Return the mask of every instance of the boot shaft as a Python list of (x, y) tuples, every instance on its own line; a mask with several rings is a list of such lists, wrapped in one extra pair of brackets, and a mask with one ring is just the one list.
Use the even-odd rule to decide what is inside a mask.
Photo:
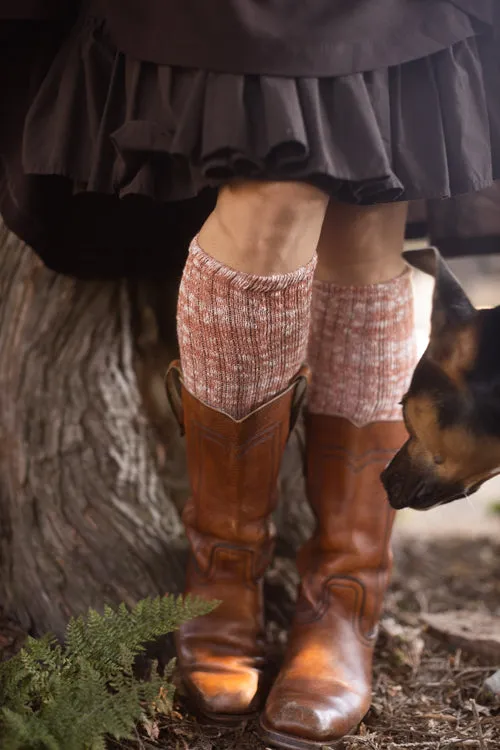
[(307, 458), (307, 484), (308, 498), (318, 521), (314, 542), (322, 552), (336, 556), (339, 572), (344, 565), (346, 570), (380, 565), (380, 552), (386, 547), (395, 515), (388, 502), (380, 478), (381, 472), (406, 439), (406, 431), (402, 422), (378, 422), (359, 428), (342, 418), (308, 414), (306, 422)]
[(191, 496), (184, 510), (183, 519), (197, 563), (207, 574), (216, 567), (219, 575), (240, 575), (244, 578), (259, 577), (269, 561), (274, 535), (271, 518), (276, 505), (278, 490), (278, 478), (283, 454), (289, 435), (295, 424), (308, 382), (309, 372), (305, 366), (286, 390), (239, 421), (197, 400), (183, 385), (180, 370), (174, 363), (167, 376), (167, 387), (170, 400), (180, 425), (185, 432), (188, 468), (191, 487)]
[(313, 537), (299, 553), (298, 566), (303, 581), (298, 611), (298, 617), (318, 616), (318, 612), (330, 610), (330, 615), (335, 616), (334, 611), (357, 622), (358, 636), (370, 640), (379, 617), (392, 563), (390, 540), (395, 514), (390, 507), (380, 480), (380, 473), (406, 439), (404, 424), (397, 422), (374, 423), (359, 429), (343, 418), (308, 414), (306, 421), (307, 455), (307, 480), (308, 498), (317, 519), (317, 528)]

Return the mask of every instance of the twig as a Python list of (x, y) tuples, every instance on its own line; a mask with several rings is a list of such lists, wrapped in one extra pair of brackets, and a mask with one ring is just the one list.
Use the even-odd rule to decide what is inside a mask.
[(471, 699), (471, 703), (478, 735), (481, 750), (487, 750), (482, 729), (481, 722), (477, 708), (476, 700)]
[(445, 721), (451, 723), (456, 723), (459, 719), (457, 717), (440, 713), (433, 713), (432, 712), (428, 713), (420, 714), (420, 717), (426, 719), (440, 721)]
[(480, 667), (474, 666), (476, 667), (460, 668), (456, 670), (452, 667), (452, 671), (459, 671), (458, 677), (468, 674), (480, 673), (491, 672), (492, 668), (491, 666), (485, 667)]
[[(420, 750), (420, 748), (432, 748), (435, 750), (438, 746), (436, 740), (428, 742), (392, 743), (387, 744), (387, 750)], [(464, 740), (457, 738), (447, 740), (443, 740), (445, 741), (438, 744), (440, 748), (455, 746), (460, 742), (460, 747), (478, 747), (480, 741), (476, 740)]]

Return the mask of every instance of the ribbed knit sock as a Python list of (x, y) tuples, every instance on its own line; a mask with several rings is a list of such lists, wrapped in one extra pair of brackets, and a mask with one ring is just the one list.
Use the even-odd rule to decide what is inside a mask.
[(290, 274), (261, 277), (232, 270), (206, 254), (194, 239), (191, 246), (180, 287), (177, 318), (178, 335), (184, 383), (193, 395), (208, 405), (226, 413), (235, 419), (241, 419), (285, 389), (297, 373), (306, 356), (309, 327), (313, 278), (316, 264), (316, 256), (305, 266)]
[(312, 370), (312, 382), (309, 394), (308, 407), (310, 413), (344, 417), (359, 427), (375, 421), (391, 421), (401, 419), (401, 408), (399, 403), (407, 388), (417, 360), (414, 320), (414, 307), (410, 269), (389, 282), (359, 287), (345, 287), (322, 281), (314, 281), (310, 334), (308, 352), (308, 362)]

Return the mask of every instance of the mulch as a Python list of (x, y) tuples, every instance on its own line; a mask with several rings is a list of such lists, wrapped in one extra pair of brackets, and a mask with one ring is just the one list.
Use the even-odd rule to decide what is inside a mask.
[[(500, 750), (500, 700), (485, 689), (484, 683), (500, 666), (468, 650), (456, 650), (430, 634), (421, 619), (423, 614), (460, 610), (489, 613), (500, 617), (500, 544), (490, 539), (455, 539), (423, 541), (405, 537), (396, 544), (396, 567), (387, 600), (376, 652), (373, 705), (355, 736), (345, 738), (345, 750), (443, 750), (475, 748), (479, 750)], [(189, 712), (181, 694), (172, 715), (137, 738), (134, 748), (140, 750), (264, 750), (255, 725), (251, 723), (232, 730), (201, 726)], [(269, 575), (268, 590), (270, 623), (269, 634), (277, 659), (282, 650), (291, 609), (296, 575), (292, 561), (279, 559)], [(15, 651), (22, 642), (23, 634), (14, 624), (0, 617), (0, 649), (7, 655)]]

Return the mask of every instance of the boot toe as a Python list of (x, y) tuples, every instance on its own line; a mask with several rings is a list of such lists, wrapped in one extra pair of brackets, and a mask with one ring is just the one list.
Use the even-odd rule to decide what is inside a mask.
[(313, 690), (301, 692), (282, 692), (278, 695), (269, 697), (264, 714), (262, 724), (264, 730), (314, 743), (331, 743), (339, 740), (351, 731), (362, 719), (366, 711), (359, 696), (355, 694), (336, 694), (330, 689), (320, 693)]
[(217, 670), (212, 666), (210, 670), (204, 671), (195, 671), (185, 678), (185, 684), (200, 711), (207, 716), (241, 716), (253, 714), (258, 708), (259, 673), (255, 670), (247, 668), (236, 671)]

